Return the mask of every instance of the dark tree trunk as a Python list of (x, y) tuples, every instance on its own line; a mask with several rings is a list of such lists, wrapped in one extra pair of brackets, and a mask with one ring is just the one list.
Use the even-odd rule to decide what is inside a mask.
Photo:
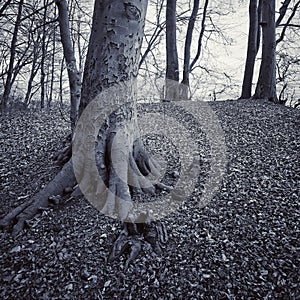
[(252, 85), (255, 62), (259, 46), (259, 42), (260, 36), (259, 32), (260, 30), (258, 19), (258, 0), (250, 0), (249, 5), (249, 27), (248, 42), (247, 55), (244, 73), (244, 77), (242, 87), (241, 99), (251, 98), (252, 93)]
[(262, 36), (263, 40), (262, 45), (262, 59), (260, 68), (258, 81), (256, 86), (255, 95), (252, 97), (255, 99), (267, 99), (273, 102), (277, 103), (278, 99), (276, 93), (276, 37), (275, 14), (275, 0), (262, 0), (261, 7), (261, 19), (260, 23), (262, 27)]
[(40, 102), (40, 106), (42, 110), (45, 106), (46, 89), (45, 84), (46, 86), (45, 80), (46, 82), (45, 64), (47, 51), (46, 46), (46, 28), (47, 8), (47, 0), (44, 0), (44, 8), (43, 19), (42, 36), (41, 47), (42, 51), (41, 62), (41, 78), (40, 76), (41, 91), (40, 98), (41, 96)]
[(190, 85), (189, 80), (190, 69), (191, 49), (192, 40), (194, 28), (197, 16), (199, 9), (199, 5), (200, 1), (198, 0), (194, 0), (194, 4), (191, 16), (190, 15), (188, 26), (185, 43), (184, 56), (183, 77), (182, 82), (183, 86), (181, 86), (180, 97), (183, 99), (188, 99), (189, 85)]
[(202, 42), (205, 30), (205, 25), (207, 13), (208, 8), (209, 0), (205, 0), (203, 11), (202, 19), (201, 24), (201, 28), (198, 40), (197, 52), (195, 56), (195, 57), (191, 63), (190, 68), (191, 72), (194, 67), (196, 63), (200, 57), (202, 48)]
[(279, 16), (276, 21), (276, 27), (278, 27), (282, 21), (283, 19), (286, 14), (289, 4), (290, 4), (291, 0), (285, 0), (282, 4), (282, 5), (279, 10)]
[(210, 0), (205, 0), (202, 17), (200, 34), (199, 35), (197, 48), (197, 52), (192, 62), (190, 64), (190, 56), (191, 58), (190, 52), (192, 37), (194, 24), (194, 19), (196, 16), (199, 9), (199, 1), (195, 0), (192, 15), (189, 21), (188, 30), (186, 40), (185, 50), (184, 67), (182, 84), (181, 89), (181, 99), (188, 99), (189, 87), (189, 76), (200, 57), (202, 49), (202, 42), (205, 30), (205, 25), (208, 6)]
[[(55, 69), (56, 51), (56, 28), (54, 25), (53, 32), (53, 38), (52, 36), (53, 42), (52, 54), (51, 69), (51, 74), (50, 91), (48, 104), (48, 108), (50, 108), (51, 104), (51, 103), (53, 100), (53, 93), (55, 77)], [(54, 15), (56, 11), (57, 10), (54, 10)]]
[(39, 41), (37, 40), (38, 41), (34, 41), (33, 59), (32, 62), (32, 68), (28, 81), (27, 85), (27, 89), (24, 102), (28, 106), (30, 101), (30, 97), (31, 95), (33, 82), (36, 75), (38, 71), (38, 66), (39, 50)]

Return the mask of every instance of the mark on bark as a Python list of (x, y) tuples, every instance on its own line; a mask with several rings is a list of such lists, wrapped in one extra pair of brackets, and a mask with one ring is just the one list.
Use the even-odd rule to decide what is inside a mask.
[(129, 20), (138, 21), (140, 20), (141, 16), (141, 12), (136, 6), (131, 3), (124, 3), (124, 5), (127, 17)]

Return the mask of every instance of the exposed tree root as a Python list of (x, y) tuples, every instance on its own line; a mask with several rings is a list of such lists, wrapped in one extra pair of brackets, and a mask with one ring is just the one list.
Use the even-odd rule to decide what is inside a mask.
[(123, 228), (116, 240), (111, 250), (108, 260), (108, 262), (111, 262), (122, 255), (128, 253), (128, 257), (125, 263), (125, 270), (127, 270), (129, 266), (135, 259), (138, 256), (142, 249), (142, 247), (145, 243), (149, 243), (156, 254), (161, 255), (163, 251), (160, 244), (168, 242), (168, 238), (166, 230), (164, 226), (161, 222), (155, 222), (148, 224), (123, 223)]
[(0, 227), (7, 227), (14, 223), (15, 223), (12, 230), (13, 237), (20, 233), (23, 229), (27, 221), (31, 219), (41, 210), (49, 206), (49, 198), (54, 195), (58, 195), (63, 193), (66, 188), (74, 186), (75, 180), (75, 176), (73, 170), (72, 162), (70, 159), (56, 176), (45, 188), (41, 190), (28, 201), (17, 207), (5, 216), (0, 222)]
[[(98, 136), (96, 148), (91, 147), (93, 154), (96, 149), (95, 164), (95, 173), (91, 172), (90, 165), (84, 165), (85, 149), (83, 153), (82, 160), (83, 172), (81, 177), (77, 178), (80, 187), (87, 188), (82, 190), (85, 196), (89, 189), (93, 192), (100, 192), (101, 197), (95, 194), (97, 201), (102, 201), (97, 208), (109, 215), (116, 213), (125, 226), (115, 242), (109, 257), (110, 262), (126, 252), (130, 253), (125, 266), (126, 270), (130, 263), (137, 257), (145, 243), (150, 244), (153, 250), (158, 254), (162, 254), (161, 243), (166, 241), (166, 232), (160, 222), (152, 222), (147, 212), (138, 212), (133, 216), (131, 212), (134, 196), (138, 194), (149, 194), (154, 195), (161, 191), (169, 191), (173, 189), (159, 182), (159, 178), (161, 169), (145, 148), (139, 137), (133, 142), (133, 126), (129, 133), (125, 130), (118, 134), (115, 130), (108, 130)], [(26, 224), (41, 210), (49, 206), (51, 199), (56, 200), (53, 196), (62, 194), (67, 189), (77, 184), (71, 158), (50, 183), (29, 201), (24, 203), (5, 216), (0, 222), (0, 227), (8, 227), (14, 222), (12, 232), (14, 236), (20, 233)], [(58, 155), (57, 160), (63, 163), (70, 155), (71, 145), (66, 145), (65, 149)], [(103, 181), (99, 186), (93, 186), (94, 179), (100, 175)]]
[(62, 167), (63, 166), (71, 159), (72, 153), (72, 139), (71, 134), (69, 134), (66, 139), (63, 143), (63, 149), (55, 154), (53, 158), (56, 164)]

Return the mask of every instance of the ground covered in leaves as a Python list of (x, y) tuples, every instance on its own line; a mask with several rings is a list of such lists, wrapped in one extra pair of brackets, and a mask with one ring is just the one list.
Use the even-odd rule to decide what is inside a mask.
[[(14, 239), (9, 233), (2, 231), (0, 237), (0, 267), (0, 299), (300, 299), (300, 288), (299, 181), (300, 177), (299, 160), (300, 145), (299, 134), (299, 110), (278, 106), (271, 103), (246, 100), (214, 102), (210, 104), (219, 117), (226, 136), (228, 165), (221, 189), (207, 206), (200, 210), (190, 198), (178, 212), (167, 217), (163, 221), (169, 233), (169, 243), (165, 245), (163, 255), (157, 256), (145, 246), (143, 252), (125, 273), (124, 268), (125, 256), (111, 263), (106, 262), (111, 245), (120, 230), (120, 223), (99, 214), (85, 199), (69, 199), (51, 209), (45, 210), (30, 223), (30, 227)], [(0, 114), (0, 184), (0, 216), (4, 215), (10, 210), (27, 199), (42, 187), (58, 170), (51, 158), (62, 146), (59, 141), (68, 133), (68, 125), (56, 113), (18, 112)]]

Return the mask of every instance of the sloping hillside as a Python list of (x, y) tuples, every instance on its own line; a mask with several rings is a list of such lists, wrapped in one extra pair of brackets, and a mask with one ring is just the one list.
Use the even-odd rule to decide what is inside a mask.
[[(190, 198), (178, 212), (163, 219), (169, 233), (169, 243), (164, 246), (164, 253), (159, 258), (145, 246), (142, 253), (124, 274), (125, 256), (111, 263), (106, 263), (106, 258), (120, 227), (119, 223), (100, 214), (84, 199), (67, 199), (53, 209), (47, 210), (30, 222), (30, 228), (14, 239), (7, 232), (1, 232), (1, 253), (0, 299), (228, 299), (295, 299), (299, 297), (300, 257), (299, 213), (300, 151), (300, 111), (275, 105), (271, 103), (247, 100), (213, 102), (209, 104), (218, 116), (225, 134), (228, 164), (222, 185), (215, 197), (206, 207), (199, 209), (196, 199)], [(50, 158), (60, 147), (59, 139), (66, 135), (67, 125), (61, 118), (33, 113), (0, 114), (1, 138), (0, 169), (1, 187), (0, 213), (5, 214), (13, 207), (25, 200), (44, 184), (57, 170)]]

